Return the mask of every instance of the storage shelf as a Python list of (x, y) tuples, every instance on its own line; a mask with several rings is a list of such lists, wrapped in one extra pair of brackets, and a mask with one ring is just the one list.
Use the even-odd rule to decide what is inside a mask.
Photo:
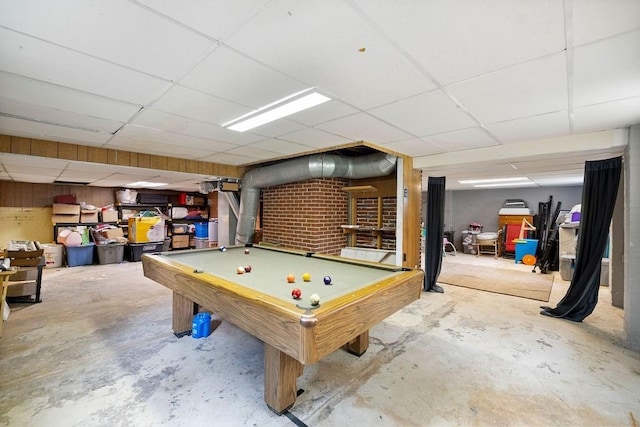
[(340, 225), (344, 232), (360, 232), (364, 231), (375, 232), (382, 232), (395, 231), (397, 228), (389, 227), (374, 227), (370, 226), (348, 225)]
[(376, 187), (369, 185), (363, 185), (361, 186), (354, 186), (344, 187), (343, 186), (342, 191), (349, 192), (374, 192), (378, 191)]

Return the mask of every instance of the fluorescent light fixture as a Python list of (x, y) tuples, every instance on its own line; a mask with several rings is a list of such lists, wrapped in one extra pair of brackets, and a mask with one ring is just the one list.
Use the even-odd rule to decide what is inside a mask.
[(251, 112), (235, 119), (221, 126), (238, 132), (243, 132), (276, 120), (310, 108), (321, 104), (331, 100), (331, 99), (317, 92), (312, 87), (288, 96)]
[(137, 182), (132, 183), (125, 185), (128, 187), (159, 187), (168, 185), (168, 183), (149, 182), (143, 181), (139, 181)]
[(517, 182), (505, 182), (499, 183), (483, 184), (479, 184), (472, 186), (475, 188), (502, 187), (511, 186), (536, 186), (538, 185), (534, 182), (530, 181), (521, 181)]
[(464, 180), (457, 181), (461, 184), (475, 184), (496, 183), (505, 182), (524, 181), (528, 181), (528, 177), (512, 177), (508, 178), (498, 178), (486, 179)]

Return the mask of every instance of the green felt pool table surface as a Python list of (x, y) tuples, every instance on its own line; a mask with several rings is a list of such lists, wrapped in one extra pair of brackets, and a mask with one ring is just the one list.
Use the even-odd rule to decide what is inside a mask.
[[(365, 287), (397, 274), (403, 268), (387, 265), (362, 264), (345, 258), (342, 262), (317, 256), (306, 256), (305, 252), (282, 251), (276, 248), (260, 247), (249, 247), (249, 254), (245, 254), (245, 247), (228, 247), (225, 252), (218, 249), (210, 249), (187, 251), (178, 251), (162, 254), (173, 260), (190, 267), (199, 272), (211, 274), (237, 284), (279, 299), (288, 304), (305, 306), (309, 306), (309, 297), (315, 293), (320, 297), (321, 303), (346, 295), (361, 287)], [(294, 287), (302, 290), (302, 297), (299, 301), (292, 298), (291, 292)], [(237, 268), (251, 265), (251, 273), (237, 274)], [(287, 283), (287, 277), (290, 273), (295, 276), (295, 283)], [(304, 273), (309, 273), (312, 279), (306, 283), (302, 278)], [(326, 275), (332, 278), (330, 285), (325, 285), (323, 279)]]

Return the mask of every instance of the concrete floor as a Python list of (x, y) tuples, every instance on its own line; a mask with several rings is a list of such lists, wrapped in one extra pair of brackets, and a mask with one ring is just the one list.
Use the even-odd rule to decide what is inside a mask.
[[(304, 390), (290, 412), (309, 426), (406, 426), (515, 425), (636, 426), (640, 417), (640, 354), (621, 347), (623, 311), (611, 306), (608, 288), (602, 287), (596, 311), (581, 324), (539, 315), (539, 301), (444, 285), (445, 294), (423, 293), (421, 299), (372, 328), (370, 349), (360, 358), (338, 351), (314, 365), (306, 367), (297, 385)], [(223, 320), (208, 339), (176, 338), (171, 331), (171, 291), (143, 277), (140, 262), (44, 270), (43, 303), (34, 305), (14, 305), (0, 342), (0, 426), (180, 426), (185, 425), (258, 426), (294, 426), (292, 419), (272, 413), (263, 402), (263, 346), (259, 341)], [(445, 257), (447, 262), (496, 263), (531, 274), (531, 268), (508, 260), (462, 255)], [(569, 284), (556, 276), (549, 305), (554, 306), (565, 293)]]

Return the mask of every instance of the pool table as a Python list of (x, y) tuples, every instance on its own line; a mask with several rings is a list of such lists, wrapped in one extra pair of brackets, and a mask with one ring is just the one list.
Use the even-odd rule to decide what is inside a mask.
[[(423, 271), (406, 268), (264, 246), (233, 246), (223, 251), (217, 248), (142, 254), (142, 263), (145, 276), (173, 290), (173, 331), (178, 336), (190, 334), (194, 315), (202, 307), (246, 331), (264, 342), (264, 398), (269, 408), (280, 415), (295, 403), (297, 393), (296, 380), (303, 372), (303, 366), (314, 363), (341, 347), (359, 356), (367, 350), (369, 342), (368, 330), (387, 317), (420, 298), (423, 282)], [(303, 293), (298, 301), (290, 295), (293, 288), (299, 288)], [(319, 305), (312, 306), (309, 297), (315, 293), (320, 297)], [(238, 274), (237, 267), (251, 265), (251, 272)], [(289, 284), (286, 277), (290, 274), (295, 275), (295, 282)], [(331, 276), (331, 285), (324, 284), (323, 276)], [(305, 272), (311, 275), (311, 281), (303, 281), (302, 277)]]

